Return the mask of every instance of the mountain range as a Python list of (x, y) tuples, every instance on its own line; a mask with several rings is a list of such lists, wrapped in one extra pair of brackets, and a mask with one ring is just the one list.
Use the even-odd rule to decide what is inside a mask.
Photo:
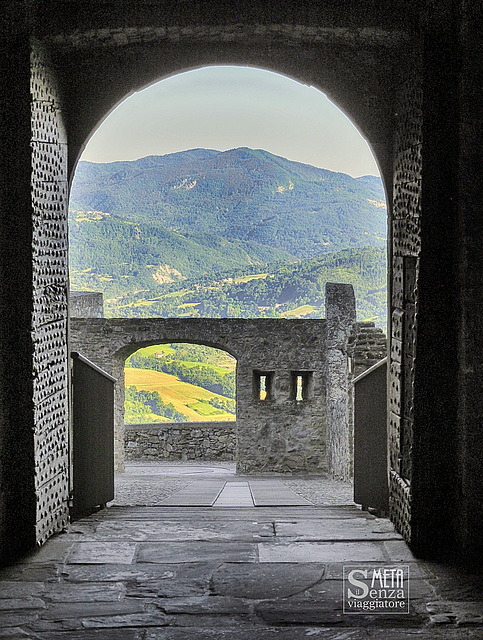
[[(372, 175), (357, 178), (285, 159), (263, 150), (239, 148), (223, 152), (206, 149), (197, 149), (166, 155), (104, 164), (79, 162), (71, 190), (69, 223), (71, 279), (73, 288), (103, 290), (116, 316), (135, 300), (159, 298), (180, 289), (206, 287), (210, 280), (225, 281), (234, 273), (237, 277), (273, 273), (278, 269), (331, 255), (360, 247), (379, 247), (376, 253), (363, 254), (383, 261), (387, 223), (384, 191), (380, 179)], [(291, 301), (284, 299), (271, 307), (273, 311)], [(199, 304), (189, 301), (193, 314)], [(296, 273), (308, 273), (299, 266)]]

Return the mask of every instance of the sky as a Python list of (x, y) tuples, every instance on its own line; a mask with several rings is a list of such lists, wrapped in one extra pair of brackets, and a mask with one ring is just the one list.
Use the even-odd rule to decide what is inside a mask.
[(216, 149), (221, 151), (238, 147), (260, 148), (289, 159), (357, 177), (368, 174), (379, 175), (379, 170), (367, 143), (349, 119), (321, 91), (275, 73), (253, 68), (252, 67), (208, 67), (179, 74), (160, 81), (126, 98), (100, 125), (89, 140), (81, 159), (93, 162), (107, 162), (138, 159), (150, 155), (163, 155), (194, 148)]

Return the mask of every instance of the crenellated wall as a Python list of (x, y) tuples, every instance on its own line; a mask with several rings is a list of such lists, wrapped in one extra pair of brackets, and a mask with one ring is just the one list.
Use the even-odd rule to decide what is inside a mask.
[[(126, 357), (143, 346), (173, 342), (191, 342), (213, 346), (226, 350), (237, 358), (237, 418), (235, 427), (237, 470), (244, 473), (277, 472), (285, 473), (329, 471), (333, 476), (351, 479), (353, 444), (351, 381), (354, 361), (359, 372), (385, 356), (386, 346), (384, 333), (370, 324), (354, 323), (356, 315), (353, 285), (328, 283), (326, 287), (326, 304), (327, 320), (217, 319), (175, 318), (113, 319), (71, 318), (72, 347), (116, 377), (115, 436), (116, 469), (123, 470), (125, 453), (134, 460), (149, 457), (168, 458), (181, 459), (193, 446), (188, 437), (195, 427), (183, 425), (127, 425), (124, 433), (124, 369)], [(222, 451), (207, 440), (195, 455), (199, 458), (222, 455)], [(218, 424), (200, 423), (205, 433), (211, 428), (215, 433)], [(266, 397), (260, 397), (261, 377), (266, 389)], [(174, 428), (177, 435), (166, 449)], [(297, 393), (297, 378), (302, 386)]]
[(70, 316), (71, 318), (80, 317), (89, 317), (100, 318), (104, 317), (103, 300), (103, 294), (96, 292), (73, 291), (71, 290), (69, 294), (69, 304)]

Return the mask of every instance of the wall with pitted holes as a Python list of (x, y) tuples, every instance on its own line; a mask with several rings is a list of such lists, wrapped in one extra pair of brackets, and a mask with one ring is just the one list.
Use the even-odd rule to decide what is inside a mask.
[(31, 68), (32, 144), (32, 202), (33, 224), (32, 234), (33, 270), (32, 276), (33, 302), (32, 314), (34, 433), (36, 515), (36, 540), (42, 542), (65, 525), (68, 517), (69, 476), (68, 425), (68, 368), (67, 329), (68, 263), (67, 214), (68, 196), (67, 173), (67, 143), (55, 76), (41, 45), (34, 42), (32, 47)]

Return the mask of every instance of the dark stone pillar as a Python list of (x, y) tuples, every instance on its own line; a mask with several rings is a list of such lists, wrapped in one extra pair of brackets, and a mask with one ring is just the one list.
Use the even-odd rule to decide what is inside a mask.
[(2, 561), (7, 561), (32, 546), (35, 541), (35, 519), (36, 505), (34, 485), (35, 464), (34, 459), (34, 422), (31, 325), (33, 306), (32, 283), (32, 210), (30, 193), (31, 185), (30, 112), (30, 50), (27, 30), (22, 28), (21, 13), (10, 24), (11, 32), (1, 34), (0, 73), (2, 89), (0, 93), (0, 180), (1, 188), (0, 211), (0, 556)]
[(419, 260), (417, 322), (417, 338), (414, 374), (414, 425), (412, 447), (411, 494), (411, 546), (416, 553), (426, 556), (442, 556), (451, 554), (454, 546), (456, 452), (457, 384), (457, 333), (453, 320), (457, 317), (458, 297), (455, 276), (455, 249), (458, 243), (456, 220), (457, 208), (458, 134), (458, 107), (455, 35), (450, 25), (445, 24), (425, 35), (422, 83), (423, 93), (422, 116), (423, 124), (422, 141), (421, 247)]
[(459, 477), (457, 482), (455, 536), (464, 556), (479, 558), (483, 557), (483, 540), (481, 528), (483, 524), (483, 279), (482, 255), (483, 239), (483, 165), (481, 160), (483, 145), (483, 46), (479, 24), (481, 8), (477, 3), (461, 2), (461, 13), (462, 19), (460, 33), (460, 73), (458, 90), (460, 100), (458, 198), (458, 223), (461, 242), (458, 248), (460, 316), (459, 341), (459, 379), (458, 383), (459, 411), (457, 424)]

